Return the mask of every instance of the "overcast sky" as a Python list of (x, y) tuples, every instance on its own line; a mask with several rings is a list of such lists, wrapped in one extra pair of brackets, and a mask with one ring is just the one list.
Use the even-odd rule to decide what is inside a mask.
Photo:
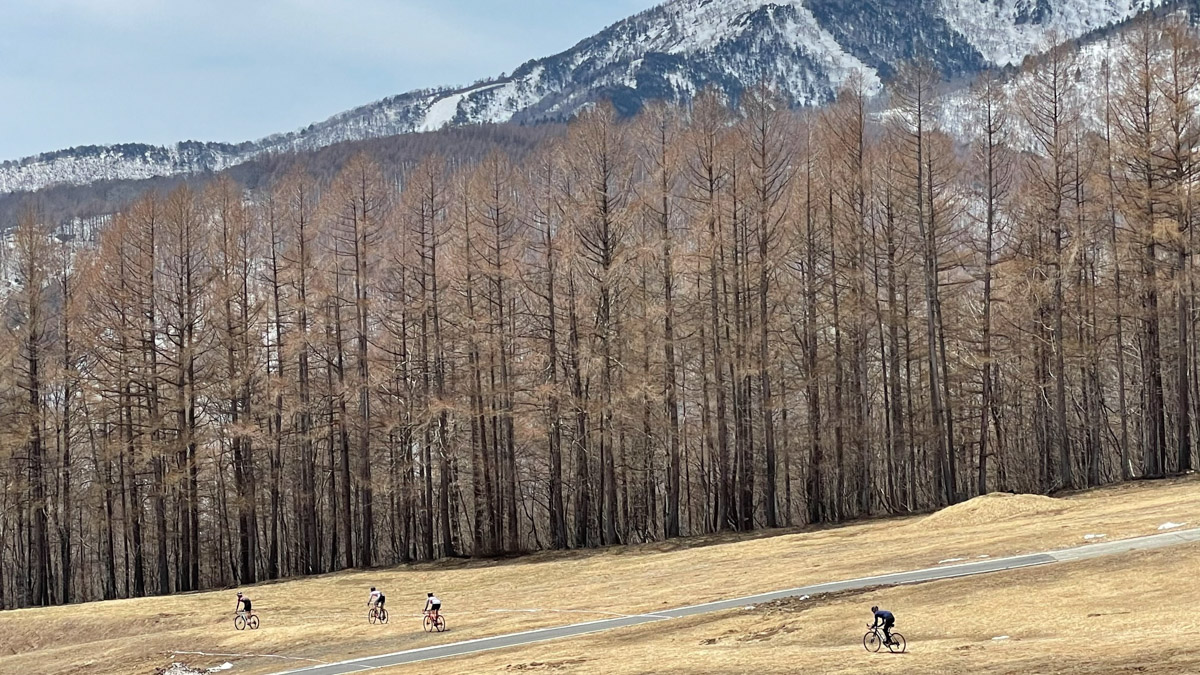
[(351, 107), (416, 88), (463, 83), (513, 70), (524, 61), (562, 51), (614, 21), (658, 3), (649, 0), (0, 0), (0, 161), (77, 145), (134, 142), (164, 144), (182, 140), (243, 141), (298, 128)]

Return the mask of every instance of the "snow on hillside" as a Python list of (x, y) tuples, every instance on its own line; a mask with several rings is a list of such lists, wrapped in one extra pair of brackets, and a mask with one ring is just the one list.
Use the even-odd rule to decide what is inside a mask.
[(91, 146), (46, 154), (13, 162), (0, 163), (0, 194), (23, 190), (29, 191), (55, 184), (85, 184), (103, 180), (138, 179), (201, 171), (217, 171), (242, 162), (249, 158), (244, 152), (223, 144), (180, 143), (168, 148), (133, 144), (101, 147)]
[(613, 25), (560, 54), (528, 62), (510, 74), (466, 88), (444, 88), (410, 92), (352, 109), (297, 131), (238, 145), (186, 142), (167, 148), (135, 145), (65, 150), (0, 164), (0, 193), (31, 191), (59, 183), (82, 184), (109, 179), (134, 179), (223, 169), (264, 154), (311, 151), (340, 142), (442, 129), (448, 126), (515, 121), (526, 123), (565, 118), (597, 99), (610, 99), (622, 113), (633, 113), (650, 100), (685, 102), (705, 87), (714, 87), (735, 98), (745, 86), (767, 80), (796, 106), (825, 102), (852, 71), (863, 72), (871, 89), (878, 89), (882, 76), (913, 53), (913, 33), (921, 33), (926, 47), (954, 74), (969, 74), (975, 67), (1016, 63), (1041, 46), (1048, 33), (1071, 39), (1134, 15), (1147, 0), (941, 0), (928, 4), (896, 0), (671, 0)]
[(1045, 0), (941, 0), (942, 12), (950, 26), (966, 37), (988, 62), (1001, 66), (1019, 64), (1025, 56), (1045, 48), (1047, 39), (1056, 36), (1066, 39), (1078, 37), (1103, 27), (1129, 19), (1145, 8), (1146, 0), (1058, 0), (1052, 3)]
[[(1124, 36), (1119, 35), (1089, 42), (1081, 46), (1074, 56), (1074, 69), (1080, 76), (1067, 90), (1067, 105), (1079, 111), (1079, 122), (1086, 130), (1101, 131), (1104, 125), (1104, 87), (1103, 74), (1106, 67), (1112, 69), (1118, 61), (1124, 44)], [(972, 137), (979, 123), (977, 116), (978, 107), (969, 88), (951, 92), (939, 99), (937, 115), (940, 128), (952, 136), (964, 139)], [(1013, 113), (1009, 115), (1010, 142), (1017, 148), (1027, 151), (1037, 151), (1036, 143), (1017, 110), (1023, 91), (1028, 89), (1033, 76), (1028, 72), (1019, 72), (1003, 84), (1007, 99), (1013, 107)]]
[[(494, 89), (502, 84), (489, 84), (462, 92), (440, 97), (434, 95), (422, 122), (415, 130), (422, 132), (435, 131), (452, 124), (460, 113), (459, 105), (464, 99), (473, 94)], [(499, 119), (480, 120), (483, 121), (504, 121)]]

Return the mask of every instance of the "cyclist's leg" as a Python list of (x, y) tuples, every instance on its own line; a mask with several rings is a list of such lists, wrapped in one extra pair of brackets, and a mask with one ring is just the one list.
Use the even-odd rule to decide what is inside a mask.
[(883, 626), (886, 642), (890, 644), (892, 640), (891, 635), (891, 630), (894, 626), (894, 620), (887, 620)]

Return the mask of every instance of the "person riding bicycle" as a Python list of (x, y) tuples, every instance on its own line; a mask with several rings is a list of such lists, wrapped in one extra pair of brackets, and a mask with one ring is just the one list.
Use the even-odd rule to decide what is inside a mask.
[(368, 607), (376, 607), (383, 610), (386, 599), (383, 593), (374, 587), (371, 587), (368, 602)]
[(891, 630), (895, 624), (895, 617), (890, 611), (882, 610), (877, 606), (873, 606), (871, 610), (875, 618), (874, 623), (869, 627), (873, 629), (882, 626), (885, 639), (885, 645), (889, 645), (892, 643)]
[(252, 605), (250, 598), (241, 592), (237, 592), (237, 604), (234, 612), (246, 618), (247, 618), (251, 615)]
[(424, 612), (429, 613), (435, 620), (438, 616), (441, 605), (441, 601), (431, 592), (427, 594), (427, 601)]

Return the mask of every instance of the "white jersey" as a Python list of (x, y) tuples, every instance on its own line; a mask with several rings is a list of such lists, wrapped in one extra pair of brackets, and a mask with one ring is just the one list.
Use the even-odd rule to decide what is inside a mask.
[(371, 592), (369, 597), (368, 604), (373, 604), (377, 602), (382, 595), (382, 593), (376, 590)]
[(440, 599), (435, 596), (430, 596), (427, 598), (427, 602), (432, 605), (440, 605), (441, 603)]

